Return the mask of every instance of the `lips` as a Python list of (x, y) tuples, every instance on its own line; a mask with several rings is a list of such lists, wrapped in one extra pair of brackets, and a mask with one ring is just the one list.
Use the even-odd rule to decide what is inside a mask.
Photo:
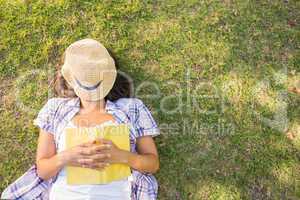
[(99, 86), (102, 82), (102, 80), (97, 83), (94, 85), (90, 86), (86, 86), (81, 83), (80, 82), (75, 76), (75, 80), (79, 87), (80, 87), (86, 90), (94, 90), (99, 87)]

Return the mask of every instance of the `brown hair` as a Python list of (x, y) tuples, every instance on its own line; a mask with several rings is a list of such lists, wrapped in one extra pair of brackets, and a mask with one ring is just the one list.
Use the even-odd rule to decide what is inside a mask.
[[(112, 58), (114, 59), (116, 67), (118, 71), (117, 76), (112, 89), (111, 89), (109, 93), (105, 98), (105, 100), (106, 100), (114, 101), (120, 98), (128, 98), (133, 96), (133, 81), (129, 78), (127, 76), (124, 72), (120, 72), (119, 69), (119, 64), (114, 53), (109, 49), (107, 49)], [(66, 98), (69, 97), (74, 98), (72, 97), (77, 97), (77, 96), (73, 89), (67, 82), (64, 78), (61, 73), (61, 68), (64, 63), (65, 53), (64, 53), (56, 66), (56, 71), (53, 83), (53, 87), (55, 95)]]

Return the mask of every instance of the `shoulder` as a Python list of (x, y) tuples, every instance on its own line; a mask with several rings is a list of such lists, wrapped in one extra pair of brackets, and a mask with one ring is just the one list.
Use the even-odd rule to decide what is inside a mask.
[(118, 106), (116, 107), (118, 107), (123, 110), (130, 111), (128, 112), (135, 110), (135, 109), (139, 109), (141, 106), (145, 106), (142, 100), (138, 98), (121, 98), (113, 102)]
[(143, 118), (148, 117), (146, 116), (152, 117), (151, 114), (151, 109), (148, 108), (141, 99), (137, 98), (121, 98), (114, 102), (118, 109), (119, 109), (125, 112), (131, 119), (132, 120), (137, 120), (137, 119), (142, 117)]
[(141, 99), (137, 98), (121, 98), (113, 102), (116, 104), (119, 105), (137, 106), (142, 105), (143, 103), (143, 101)]
[(138, 117), (139, 113), (140, 109), (141, 111), (141, 106), (145, 106), (144, 105), (143, 101), (137, 98), (121, 98), (115, 101), (114, 102), (114, 103), (118, 109), (122, 110), (124, 112), (128, 115), (131, 120), (134, 120)]
[(54, 98), (50, 98), (48, 99), (46, 104), (50, 104), (48, 105), (52, 104), (55, 105), (56, 103), (56, 105), (67, 101), (69, 99), (67, 98), (53, 97)]
[(159, 129), (153, 117), (151, 112), (141, 99), (135, 98), (122, 98), (116, 101), (115, 102), (115, 103), (119, 109), (125, 111), (130, 120), (133, 124), (136, 130), (136, 137), (146, 136), (148, 135), (155, 136), (160, 134)]
[(48, 107), (46, 108), (54, 109), (58, 108), (60, 105), (68, 103), (71, 99), (69, 98), (53, 97), (54, 98), (49, 98), (44, 106)]
[(66, 108), (64, 107), (70, 105), (75, 105), (76, 100), (73, 98), (68, 98), (56, 97), (52, 97), (54, 98), (49, 98), (42, 108), (41, 110), (42, 112), (55, 113), (61, 108)]
[(68, 102), (73, 99), (75, 98), (70, 98), (56, 97), (51, 97), (53, 98), (49, 98), (47, 102), (56, 103), (60, 103), (64, 102), (64, 103)]

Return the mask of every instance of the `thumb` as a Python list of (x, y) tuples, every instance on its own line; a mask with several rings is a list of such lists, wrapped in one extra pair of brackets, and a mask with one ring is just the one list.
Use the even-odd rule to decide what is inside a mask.
[(97, 142), (98, 141), (103, 144), (112, 144), (112, 141), (107, 139), (101, 138), (97, 138)]
[(113, 141), (109, 140), (102, 138), (101, 141), (103, 144), (112, 144), (112, 142)]
[(103, 138), (97, 137), (99, 138), (95, 138), (93, 141), (94, 144), (104, 144), (105, 143)]

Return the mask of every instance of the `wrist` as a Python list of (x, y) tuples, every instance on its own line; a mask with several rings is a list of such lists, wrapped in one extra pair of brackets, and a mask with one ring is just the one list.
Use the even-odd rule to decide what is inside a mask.
[(120, 163), (129, 165), (130, 161), (129, 163), (130, 157), (130, 152), (125, 150), (120, 150), (120, 157), (119, 161)]
[(58, 167), (62, 168), (63, 167), (66, 165), (67, 165), (68, 162), (66, 154), (66, 151), (63, 151), (57, 154), (57, 163)]

